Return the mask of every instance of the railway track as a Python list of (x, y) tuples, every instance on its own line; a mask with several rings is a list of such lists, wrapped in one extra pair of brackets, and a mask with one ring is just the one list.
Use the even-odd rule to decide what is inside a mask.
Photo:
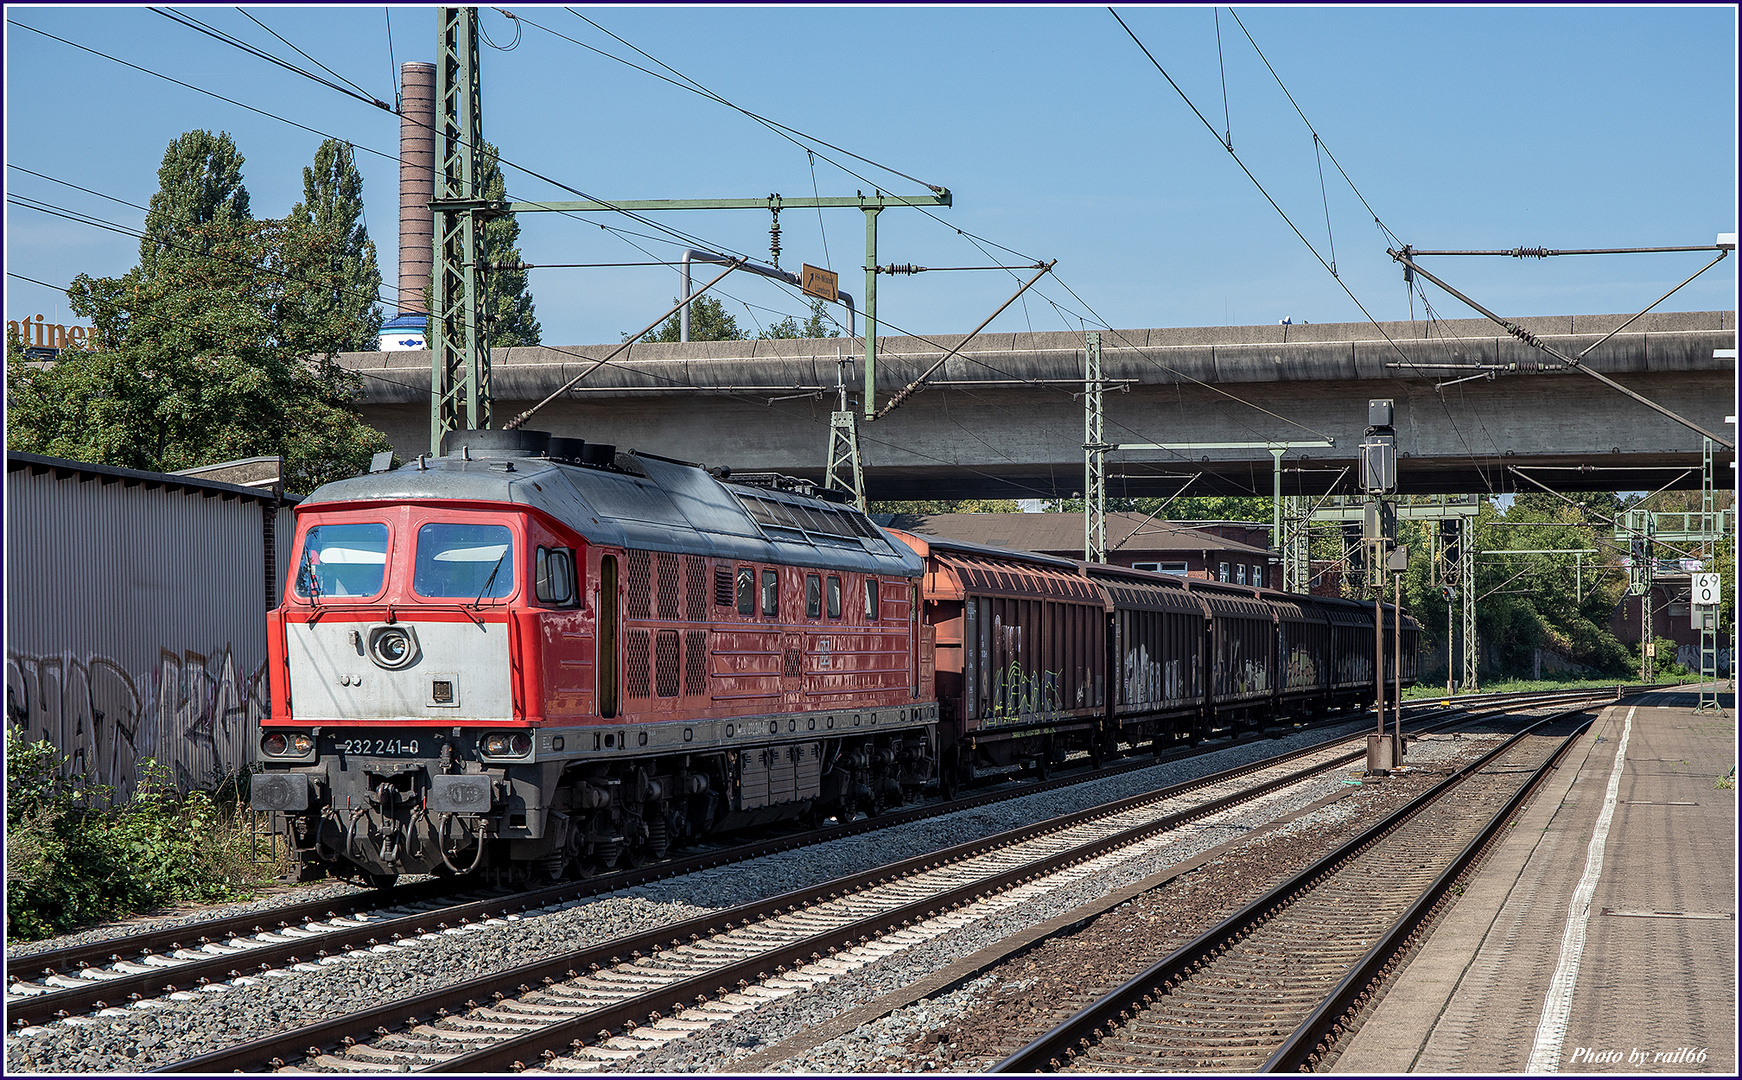
[[(1049, 781), (910, 809), (817, 832), (677, 858), (651, 867), (515, 894), (473, 892), (455, 900), (452, 882), (427, 882), (379, 893), (360, 893), (341, 904), (329, 900), (281, 908), (269, 922), (257, 914), (130, 938), (125, 956), (114, 941), (25, 958), (9, 966), (6, 1012), (9, 1026), (18, 1029), (92, 1012), (125, 1015), (120, 1007), (162, 994), (183, 994), (225, 982), (310, 969), (350, 954), (393, 951), (439, 935), (464, 933), (478, 925), (505, 920), (638, 884), (918, 819), (1080, 782), (1091, 777), (1067, 776)], [(1155, 760), (1147, 757), (1092, 774), (1096, 776), (1150, 766)], [(1517, 700), (1498, 697), (1485, 703), (1496, 709)], [(1309, 747), (1281, 761), (1316, 752)]]
[(1242, 768), (836, 881), (527, 965), (370, 1010), (174, 1064), (163, 1071), (221, 1071), (272, 1067), (355, 1072), (387, 1068), (467, 1072), (498, 1071), (548, 1059), (554, 1068), (596, 1069), (645, 1045), (675, 1038), (815, 981), (823, 981), (980, 915), (970, 908), (1002, 904), (1046, 875), (1077, 872), (1112, 851), (1142, 843), (1185, 823), (1293, 784), (1361, 757), (1365, 747), (1345, 739), (1343, 749), (1309, 748), (1276, 761)]
[(1334, 1051), (1339, 1037), (1352, 1032), (1358, 1014), (1451, 894), (1450, 889), (1512, 817), (1518, 806), (1587, 724), (1576, 707), (1536, 722), (1134, 977), (1105, 993), (992, 1067), (996, 1072), (1193, 1072), (1310, 1071)]

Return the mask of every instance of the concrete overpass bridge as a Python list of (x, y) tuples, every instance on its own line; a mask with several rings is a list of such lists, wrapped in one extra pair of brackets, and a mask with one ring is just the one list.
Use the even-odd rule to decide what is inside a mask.
[[(1290, 449), (1283, 460), (1287, 495), (1351, 489), (1368, 398), (1394, 398), (1402, 493), (1457, 493), (1535, 490), (1515, 469), (1558, 491), (1699, 487), (1704, 447), (1702, 436), (1479, 319), (1453, 321), (1242, 326), (1104, 331), (1102, 352), (1107, 442), (1165, 444), (1307, 442), (1330, 438), (1334, 446)], [(821, 479), (832, 411), (836, 408), (837, 348), (856, 361), (847, 384), (857, 397), (863, 339), (802, 339), (637, 345), (534, 416), (527, 427), (742, 471), (770, 471)], [(876, 499), (1069, 496), (1083, 489), (1084, 336), (1077, 332), (982, 334), (898, 410), (859, 429), (870, 497)], [(1735, 442), (1737, 314), (1724, 311), (1646, 315), (1590, 352), (1584, 364), (1725, 439)], [(1171, 495), (1193, 476), (1192, 494), (1271, 494), (1273, 457), (1258, 449), (1122, 450), (1108, 455), (1109, 495)], [(341, 364), (363, 375), (363, 415), (407, 458), (429, 449), (429, 353), (343, 353)], [(492, 362), (497, 427), (616, 349), (616, 345), (495, 349)], [(962, 340), (959, 336), (879, 338), (876, 397), (880, 406)], [(1574, 356), (1626, 321), (1627, 315), (1566, 315), (1516, 320), (1561, 353)], [(1734, 452), (1719, 447), (1717, 485), (1729, 487)]]

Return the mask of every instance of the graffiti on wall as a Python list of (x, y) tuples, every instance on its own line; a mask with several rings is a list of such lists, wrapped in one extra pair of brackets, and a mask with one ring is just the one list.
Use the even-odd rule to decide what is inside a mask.
[(28, 656), (8, 652), (6, 662), (7, 727), (21, 729), (28, 740), (47, 739), (67, 758), (63, 772), (114, 787), (119, 798), (129, 797), (137, 785), (139, 760), (150, 756), (172, 769), (178, 788), (210, 787), (215, 778), (245, 764), (248, 736), (270, 712), (266, 663), (251, 671), (240, 669), (230, 645), (211, 654), (162, 650), (156, 667), (131, 673), (110, 658), (84, 655)]

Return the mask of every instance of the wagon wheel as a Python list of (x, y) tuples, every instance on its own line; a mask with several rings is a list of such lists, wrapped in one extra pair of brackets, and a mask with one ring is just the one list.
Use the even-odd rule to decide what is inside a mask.
[(945, 753), (940, 770), (940, 792), (943, 799), (951, 802), (959, 795), (961, 787), (961, 772), (958, 752), (953, 749)]

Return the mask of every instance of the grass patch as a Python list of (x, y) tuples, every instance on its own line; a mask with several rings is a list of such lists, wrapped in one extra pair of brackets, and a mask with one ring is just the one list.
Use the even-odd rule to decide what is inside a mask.
[(252, 899), (258, 888), (285, 873), (289, 864), (272, 856), (267, 835), (252, 828), (245, 772), (219, 779), (210, 791), (176, 792), (169, 768), (149, 758), (140, 761), (140, 784), (131, 798), (118, 802), (111, 787), (60, 774), (66, 759), (48, 741), (26, 742), (21, 732), (9, 728), (6, 737), (7, 777), (6, 822), (6, 938), (17, 941), (35, 940), (178, 903), (205, 903)]
[[(1478, 693), (1513, 693), (1600, 688), (1613, 688), (1619, 685), (1637, 685), (1637, 671), (1629, 676), (1615, 676), (1598, 679), (1501, 679), (1480, 685)], [(1403, 694), (1405, 700), (1428, 699), (1442, 699), (1446, 696), (1443, 684), (1421, 685), (1404, 689)], [(1658, 685), (1674, 685), (1687, 680), (1682, 676), (1673, 676), (1659, 671), (1654, 682)]]

